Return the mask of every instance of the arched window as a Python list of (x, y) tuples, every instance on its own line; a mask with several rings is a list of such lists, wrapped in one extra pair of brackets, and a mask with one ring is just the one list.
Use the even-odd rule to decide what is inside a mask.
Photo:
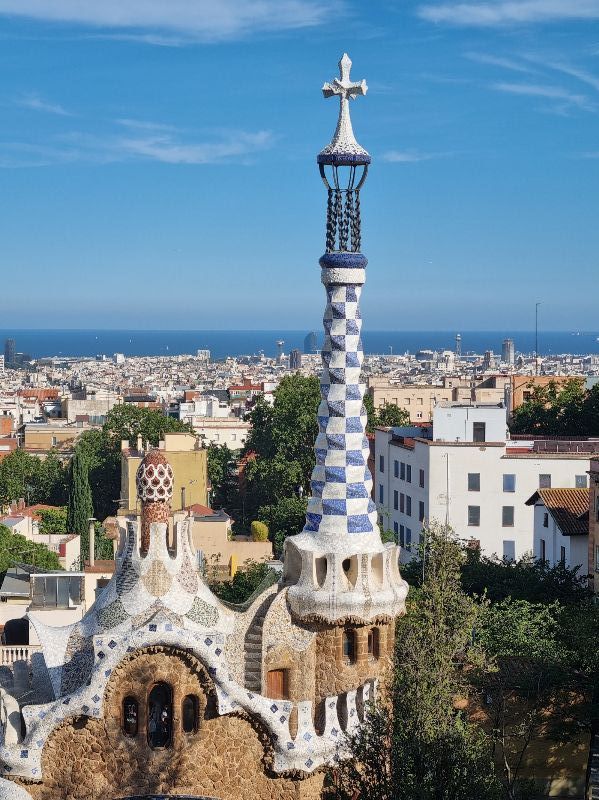
[(199, 706), (198, 697), (194, 695), (186, 695), (182, 702), (182, 727), (185, 734), (192, 734), (198, 732), (199, 722)]
[(128, 695), (123, 701), (122, 716), (122, 725), (124, 733), (128, 736), (135, 737), (138, 732), (138, 722), (139, 718), (138, 707), (138, 702), (136, 698)]
[(353, 664), (356, 660), (356, 632), (352, 629), (346, 629), (343, 631), (342, 644), (342, 652), (344, 663)]
[(152, 748), (162, 748), (169, 747), (172, 741), (172, 689), (168, 684), (161, 682), (154, 685), (150, 693), (148, 700), (148, 713), (147, 717), (148, 721), (147, 730), (148, 742)]
[(378, 628), (371, 628), (368, 633), (368, 655), (369, 659), (374, 660), (378, 660), (380, 656), (380, 632)]

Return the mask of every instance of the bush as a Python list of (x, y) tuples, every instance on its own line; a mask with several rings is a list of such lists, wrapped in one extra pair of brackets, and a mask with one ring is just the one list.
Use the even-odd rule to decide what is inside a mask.
[(269, 531), (268, 526), (264, 523), (260, 521), (253, 521), (251, 524), (251, 536), (253, 541), (258, 542), (263, 542), (268, 540)]

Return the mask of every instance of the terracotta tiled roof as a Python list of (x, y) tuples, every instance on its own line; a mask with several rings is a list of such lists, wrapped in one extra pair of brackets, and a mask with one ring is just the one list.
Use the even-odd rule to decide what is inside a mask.
[(532, 505), (540, 498), (564, 535), (581, 535), (588, 534), (589, 522), (589, 488), (541, 488), (526, 503)]
[(201, 516), (210, 516), (216, 513), (213, 509), (201, 504), (197, 503), (187, 506), (185, 510), (191, 511), (193, 514)]

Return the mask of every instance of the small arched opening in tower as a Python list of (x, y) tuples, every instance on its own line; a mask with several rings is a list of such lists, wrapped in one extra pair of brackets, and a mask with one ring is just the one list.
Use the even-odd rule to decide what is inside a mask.
[(199, 728), (199, 701), (197, 695), (187, 695), (183, 698), (182, 705), (182, 728), (184, 733), (189, 735), (197, 733)]
[(154, 685), (148, 697), (148, 711), (147, 716), (148, 722), (147, 731), (148, 743), (153, 749), (170, 747), (172, 740), (172, 688), (164, 682), (159, 682)]
[(123, 700), (122, 713), (122, 727), (125, 734), (130, 737), (134, 737), (138, 734), (139, 713), (138, 702), (136, 698), (132, 696), (128, 696)]

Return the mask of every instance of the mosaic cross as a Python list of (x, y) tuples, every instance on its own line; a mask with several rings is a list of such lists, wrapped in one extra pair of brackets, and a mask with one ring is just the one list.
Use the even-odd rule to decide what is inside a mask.
[(337, 95), (340, 97), (341, 108), (346, 104), (348, 99), (354, 99), (360, 95), (366, 95), (368, 87), (364, 79), (358, 82), (354, 82), (350, 80), (350, 74), (352, 61), (345, 52), (339, 62), (340, 78), (334, 78), (332, 82), (325, 83), (322, 90), (325, 98)]

